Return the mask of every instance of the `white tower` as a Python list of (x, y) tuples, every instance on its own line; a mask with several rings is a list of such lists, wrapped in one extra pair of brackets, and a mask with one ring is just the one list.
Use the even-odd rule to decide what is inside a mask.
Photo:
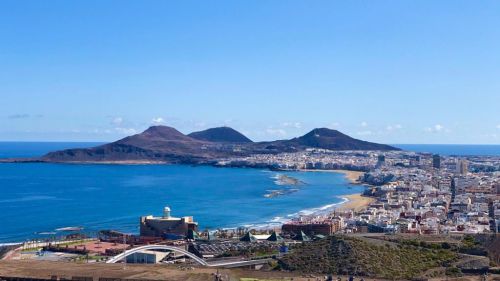
[(166, 219), (170, 218), (171, 209), (167, 206), (165, 208), (164, 206), (163, 217), (163, 218), (167, 218)]

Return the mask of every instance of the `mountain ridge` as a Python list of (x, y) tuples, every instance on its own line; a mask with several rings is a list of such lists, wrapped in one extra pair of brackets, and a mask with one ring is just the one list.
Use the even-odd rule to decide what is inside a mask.
[(309, 148), (336, 150), (400, 150), (388, 145), (373, 143), (355, 139), (336, 130), (325, 128), (317, 128), (302, 136), (286, 140), (279, 140), (268, 142), (253, 142), (241, 133), (229, 127), (218, 127), (185, 135), (172, 127), (164, 126), (152, 126), (141, 133), (129, 136), (110, 143), (91, 148), (81, 149), (67, 149), (48, 153), (40, 159), (45, 162), (135, 162), (194, 164), (212, 164), (221, 159), (250, 156), (256, 154), (273, 154), (302, 151)]

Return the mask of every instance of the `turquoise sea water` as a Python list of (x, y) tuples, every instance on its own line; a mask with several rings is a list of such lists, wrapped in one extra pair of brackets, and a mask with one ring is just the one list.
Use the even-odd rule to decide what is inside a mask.
[(44, 236), (34, 233), (51, 232), (58, 228), (73, 226), (82, 226), (88, 231), (111, 229), (133, 233), (138, 233), (139, 216), (148, 214), (161, 215), (163, 207), (167, 205), (172, 208), (174, 216), (193, 216), (203, 229), (245, 226), (267, 225), (280, 222), (299, 213), (321, 212), (322, 207), (326, 208), (342, 201), (342, 195), (362, 192), (363, 187), (349, 185), (342, 174), (317, 172), (286, 172), (287, 175), (297, 178), (306, 183), (297, 192), (273, 198), (264, 198), (267, 190), (284, 188), (275, 183), (277, 175), (284, 173), (255, 169), (217, 168), (204, 166), (166, 165), (92, 165), (25, 163), (0, 163), (0, 243), (17, 241)]

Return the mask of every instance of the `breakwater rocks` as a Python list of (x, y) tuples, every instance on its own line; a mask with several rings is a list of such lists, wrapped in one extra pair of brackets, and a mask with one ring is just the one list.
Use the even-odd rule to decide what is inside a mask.
[(264, 197), (268, 198), (272, 198), (289, 194), (294, 193), (300, 190), (299, 186), (305, 185), (305, 183), (296, 178), (288, 176), (283, 174), (280, 174), (275, 177), (275, 184), (279, 186), (283, 186), (283, 188), (277, 189), (271, 189), (266, 191), (269, 193), (264, 194)]
[(292, 186), (300, 185), (304, 185), (305, 183), (296, 178), (285, 175), (283, 174), (281, 174), (277, 176), (275, 182), (278, 185), (294, 185)]

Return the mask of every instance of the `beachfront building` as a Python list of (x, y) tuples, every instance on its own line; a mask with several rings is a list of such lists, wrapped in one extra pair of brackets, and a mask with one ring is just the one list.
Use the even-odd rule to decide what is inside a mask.
[(140, 217), (140, 235), (150, 237), (160, 237), (164, 238), (175, 237), (183, 237), (187, 235), (188, 231), (197, 231), (198, 223), (193, 221), (193, 217), (189, 216), (178, 218), (171, 216), (171, 211), (169, 207), (165, 207), (164, 212), (162, 217), (155, 217), (151, 215), (145, 216)]
[(282, 225), (282, 232), (287, 234), (296, 235), (302, 232), (308, 235), (314, 236), (319, 234), (327, 236), (331, 235), (340, 230), (343, 226), (343, 222), (339, 217), (334, 219), (326, 219), (320, 222), (314, 221), (291, 221), (286, 223)]

